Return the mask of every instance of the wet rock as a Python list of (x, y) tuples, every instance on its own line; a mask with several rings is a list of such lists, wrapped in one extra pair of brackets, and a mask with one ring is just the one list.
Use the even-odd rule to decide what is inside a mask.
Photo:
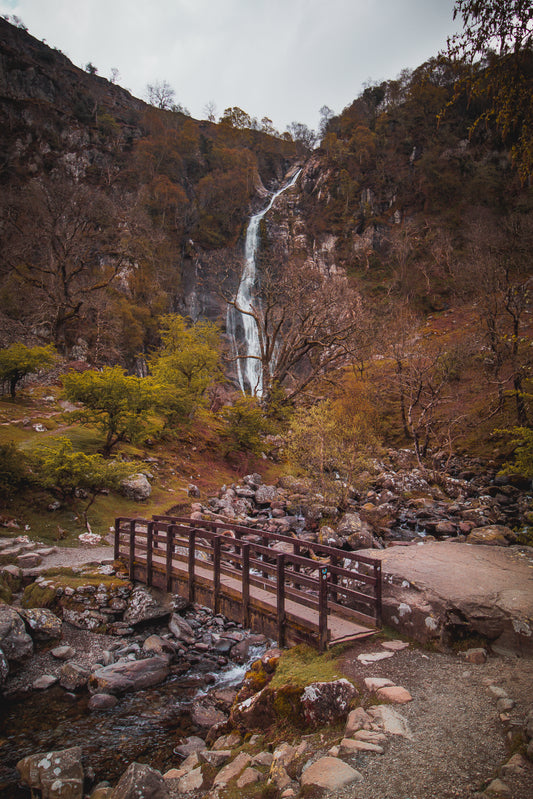
[(356, 688), (346, 679), (341, 679), (330, 682), (313, 683), (305, 688), (301, 697), (301, 702), (306, 722), (311, 725), (320, 725), (333, 723), (347, 716), (350, 702), (357, 694)]
[(124, 495), (133, 500), (139, 502), (144, 501), (150, 497), (152, 489), (146, 475), (140, 473), (133, 474), (126, 478), (121, 483), (121, 489)]
[(306, 768), (302, 775), (301, 782), (302, 787), (307, 786), (333, 791), (340, 789), (355, 782), (360, 782), (364, 779), (359, 772), (338, 758), (327, 756), (321, 758)]
[(52, 799), (82, 799), (84, 777), (81, 759), (82, 755), (81, 747), (73, 747), (68, 749), (36, 754), (27, 757), (18, 762), (16, 766), (22, 780), (32, 791), (36, 790), (41, 791), (43, 798)]
[(108, 709), (113, 707), (117, 705), (118, 700), (116, 696), (109, 694), (105, 694), (96, 694), (92, 695), (89, 701), (87, 706), (89, 710), (99, 710)]
[(20, 614), (24, 619), (33, 639), (37, 641), (47, 642), (60, 639), (62, 635), (62, 621), (51, 611), (45, 608), (34, 608), (30, 609), (21, 610)]
[(77, 663), (69, 662), (63, 665), (60, 671), (59, 681), (61, 686), (68, 691), (74, 691), (85, 687), (89, 678), (89, 671)]
[(5, 605), (0, 605), (0, 649), (9, 663), (20, 663), (32, 655), (33, 651), (33, 642), (31, 637), (26, 631), (24, 622), (21, 616), (12, 607)]
[[(197, 736), (189, 736), (183, 743), (176, 746), (173, 750), (175, 754), (187, 759), (192, 755), (201, 752), (207, 748), (204, 740)], [(196, 766), (200, 763), (199, 758), (193, 761)], [(185, 767), (185, 762), (182, 766)]]
[(175, 652), (174, 646), (166, 639), (158, 635), (154, 634), (146, 638), (142, 646), (142, 650), (147, 654), (152, 654), (157, 655), (168, 654), (173, 655)]
[(210, 704), (206, 702), (195, 702), (192, 712), (191, 717), (194, 724), (203, 729), (208, 729), (216, 724), (227, 721), (227, 715)]
[(132, 762), (117, 784), (111, 795), (112, 799), (169, 799), (169, 793), (168, 788), (162, 776), (159, 772), (147, 765)]
[(195, 643), (195, 638), (194, 631), (187, 621), (177, 614), (175, 612), (171, 618), (168, 626), (170, 631), (176, 639), (183, 641), (186, 643)]
[(89, 682), (89, 689), (91, 693), (105, 693), (118, 694), (147, 688), (163, 682), (169, 676), (169, 666), (168, 659), (164, 657), (153, 657), (134, 661), (122, 660), (99, 669), (90, 675)]
[(9, 673), (9, 665), (6, 657), (2, 649), (0, 647), (0, 689), (4, 685)]

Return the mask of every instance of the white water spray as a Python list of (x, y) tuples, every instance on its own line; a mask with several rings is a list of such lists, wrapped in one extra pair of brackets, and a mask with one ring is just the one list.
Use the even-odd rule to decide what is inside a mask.
[[(273, 194), (267, 206), (260, 212), (251, 216), (246, 234), (244, 253), (245, 261), (244, 268), (235, 298), (235, 305), (228, 305), (227, 318), (227, 331), (231, 339), (233, 352), (236, 359), (237, 375), (239, 385), (243, 394), (248, 390), (252, 396), (261, 397), (263, 392), (263, 375), (261, 359), (261, 349), (258, 328), (252, 313), (260, 309), (260, 298), (254, 294), (257, 277), (256, 259), (259, 246), (259, 230), (261, 221), (280, 195), (295, 184), (301, 170), (299, 170), (283, 187)], [(239, 340), (243, 342), (239, 348)]]

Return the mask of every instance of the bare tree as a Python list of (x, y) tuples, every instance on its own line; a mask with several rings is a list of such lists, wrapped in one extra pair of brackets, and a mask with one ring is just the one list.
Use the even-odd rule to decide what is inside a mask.
[(209, 100), (204, 106), (203, 111), (205, 115), (207, 120), (211, 122), (216, 122), (217, 108), (216, 104), (213, 100)]
[(159, 80), (152, 84), (147, 84), (147, 97), (150, 104), (162, 110), (171, 110), (173, 105), (175, 104), (175, 91), (167, 81), (161, 81)]

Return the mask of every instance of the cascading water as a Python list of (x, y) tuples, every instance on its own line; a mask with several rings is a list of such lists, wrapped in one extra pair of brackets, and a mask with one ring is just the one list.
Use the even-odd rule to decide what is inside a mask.
[(273, 194), (267, 206), (261, 211), (251, 217), (246, 234), (244, 253), (244, 268), (233, 304), (228, 305), (227, 318), (227, 330), (229, 334), (236, 363), (237, 378), (242, 392), (261, 397), (263, 390), (263, 376), (261, 358), (261, 346), (257, 324), (252, 313), (260, 309), (260, 299), (254, 292), (257, 280), (257, 270), (256, 259), (259, 246), (259, 229), (261, 221), (280, 195), (295, 184), (302, 170), (298, 170), (284, 186)]

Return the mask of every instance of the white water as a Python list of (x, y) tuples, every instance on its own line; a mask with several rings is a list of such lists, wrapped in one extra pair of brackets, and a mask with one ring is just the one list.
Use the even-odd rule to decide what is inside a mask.
[(242, 394), (248, 392), (253, 396), (261, 397), (263, 392), (263, 376), (261, 358), (261, 346), (257, 324), (252, 314), (260, 310), (260, 297), (254, 292), (257, 280), (257, 270), (256, 259), (259, 246), (259, 232), (260, 222), (280, 195), (295, 184), (301, 170), (299, 170), (283, 187), (273, 194), (267, 206), (261, 211), (250, 218), (246, 234), (244, 253), (245, 264), (235, 299), (235, 305), (229, 305), (227, 313), (227, 330), (231, 340), (233, 352), (236, 359), (237, 375)]

